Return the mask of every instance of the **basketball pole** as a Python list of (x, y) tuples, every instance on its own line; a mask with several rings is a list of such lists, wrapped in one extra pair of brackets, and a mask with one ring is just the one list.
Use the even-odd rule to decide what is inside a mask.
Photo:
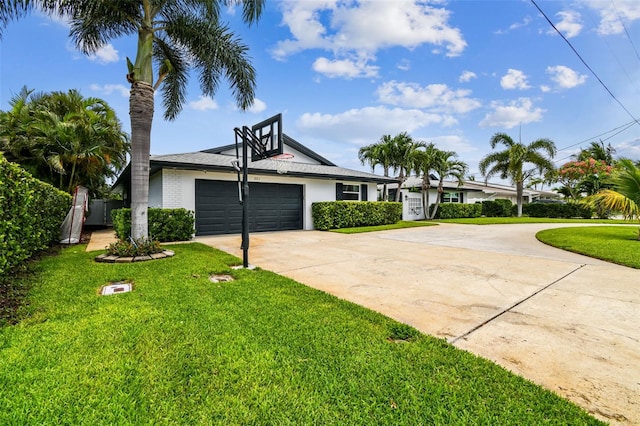
[(242, 145), (243, 165), (242, 194), (242, 243), (241, 247), (243, 252), (243, 266), (246, 270), (249, 266), (248, 256), (249, 242), (248, 209), (248, 197), (249, 193), (248, 174), (248, 129), (245, 125), (243, 128), (243, 141)]

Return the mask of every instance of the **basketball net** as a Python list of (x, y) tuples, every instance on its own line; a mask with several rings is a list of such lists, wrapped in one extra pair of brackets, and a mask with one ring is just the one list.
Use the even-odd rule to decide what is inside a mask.
[(283, 153), (270, 158), (268, 159), (274, 164), (277, 174), (286, 174), (290, 169), (291, 165), (294, 155), (289, 153)]

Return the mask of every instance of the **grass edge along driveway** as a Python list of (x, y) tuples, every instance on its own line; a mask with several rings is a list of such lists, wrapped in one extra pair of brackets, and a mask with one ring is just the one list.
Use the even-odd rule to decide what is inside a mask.
[[(66, 249), (56, 256), (45, 258), (36, 263), (26, 316), (18, 325), (0, 328), (0, 424), (427, 424), (601, 424), (580, 408), (554, 394), (491, 363), (374, 312), (264, 270), (231, 270), (229, 266), (240, 262), (237, 258), (198, 243), (171, 246), (177, 256), (156, 261), (124, 264), (94, 263), (95, 253), (84, 253), (84, 244)], [(111, 296), (97, 296), (99, 286), (121, 280), (132, 280), (135, 291)], [(233, 282), (211, 283), (210, 274), (232, 274)]]
[(539, 231), (535, 237), (540, 241), (554, 247), (610, 262), (633, 268), (640, 269), (640, 242), (638, 236), (639, 229), (635, 226), (596, 226), (592, 227), (582, 227), (560, 228)]

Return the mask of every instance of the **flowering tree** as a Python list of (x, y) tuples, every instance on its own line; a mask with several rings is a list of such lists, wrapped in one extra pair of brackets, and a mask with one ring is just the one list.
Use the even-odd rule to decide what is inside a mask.
[(588, 195), (592, 195), (602, 189), (603, 179), (611, 174), (612, 166), (607, 164), (604, 160), (595, 160), (593, 157), (583, 161), (572, 161), (565, 164), (558, 169), (558, 181), (563, 184), (562, 192), (574, 199), (580, 199), (584, 194)]

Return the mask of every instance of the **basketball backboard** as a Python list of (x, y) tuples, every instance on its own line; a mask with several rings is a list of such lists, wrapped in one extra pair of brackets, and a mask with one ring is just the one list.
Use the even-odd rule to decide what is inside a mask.
[(251, 139), (253, 143), (250, 143), (252, 156), (252, 161), (257, 161), (263, 159), (272, 157), (283, 153), (282, 118), (281, 113), (274, 116), (254, 125), (251, 127), (252, 135)]

